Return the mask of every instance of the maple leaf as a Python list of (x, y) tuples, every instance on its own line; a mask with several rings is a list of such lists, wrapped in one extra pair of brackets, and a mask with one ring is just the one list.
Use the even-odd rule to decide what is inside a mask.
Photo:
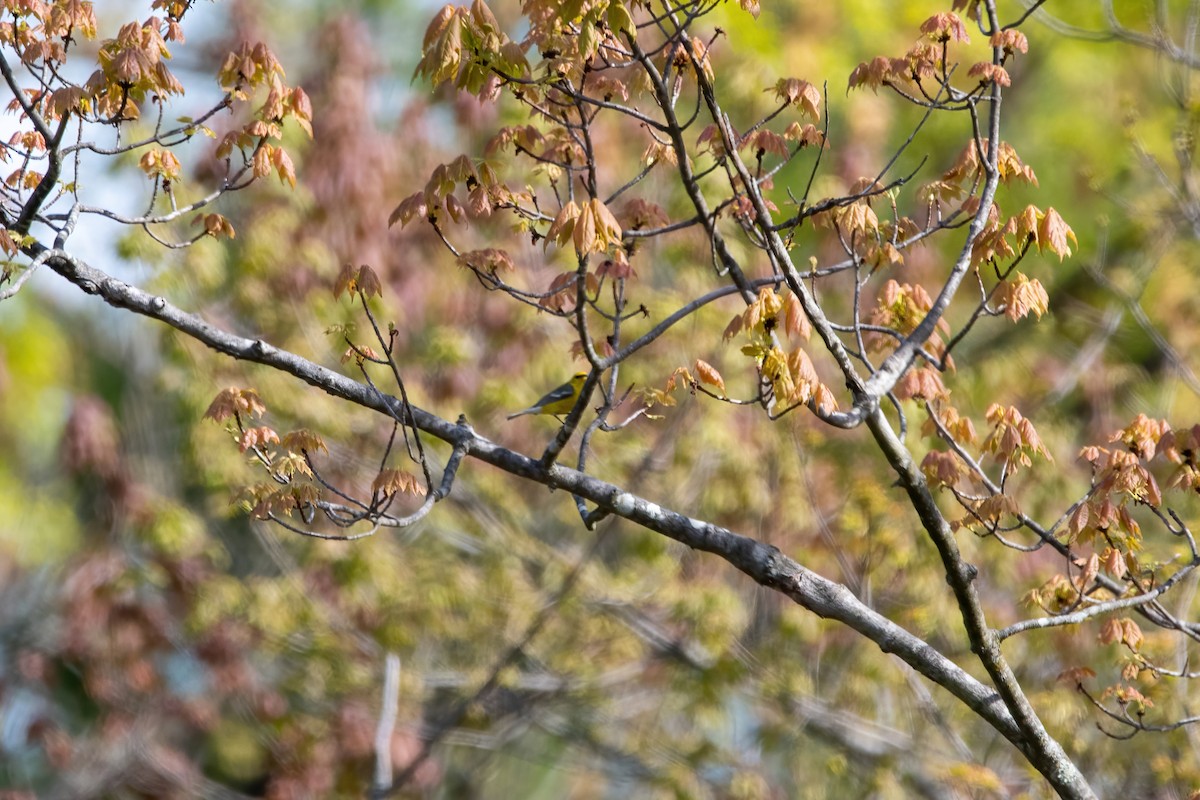
[(941, 43), (952, 41), (969, 42), (969, 36), (964, 23), (957, 15), (951, 12), (941, 12), (927, 19), (921, 24), (920, 31), (928, 36), (931, 40)]
[(340, 363), (346, 363), (353, 359), (360, 367), (367, 361), (381, 361), (379, 355), (369, 346), (351, 346), (345, 351), (340, 359)]
[(990, 44), (994, 47), (1003, 49), (1007, 56), (1016, 52), (1025, 53), (1028, 51), (1028, 41), (1025, 35), (1018, 30), (1010, 28), (994, 33), (990, 39)]
[(365, 298), (374, 295), (382, 297), (382, 286), (377, 274), (370, 266), (364, 264), (359, 267), (357, 282), (358, 288)]
[(425, 218), (428, 214), (429, 205), (424, 191), (418, 191), (403, 200), (393, 211), (389, 217), (388, 222), (389, 227), (400, 221), (402, 228), (415, 218)]
[(270, 174), (271, 170), (273, 153), (275, 149), (272, 144), (262, 143), (254, 152), (252, 160), (252, 173), (255, 178), (261, 178)]
[(633, 198), (626, 202), (622, 209), (619, 219), (623, 220), (625, 229), (634, 230), (651, 229), (666, 226), (670, 220), (665, 210), (658, 205), (640, 198)]
[(1015, 221), (1015, 233), (1021, 238), (1032, 237), (1036, 242), (1038, 239), (1038, 223), (1043, 213), (1035, 206), (1029, 205), (1019, 214), (1013, 218)]
[(1022, 273), (1017, 272), (1005, 283), (1002, 289), (1005, 305), (1005, 316), (1011, 321), (1016, 321), (1032, 313), (1039, 319), (1048, 309), (1048, 296), (1042, 284), (1036, 279), (1030, 279)]
[(268, 427), (263, 426), (248, 428), (244, 430), (239, 440), (239, 450), (243, 453), (252, 448), (257, 449), (271, 443), (279, 443), (279, 438), (276, 432)]
[(699, 382), (716, 387), (724, 397), (726, 394), (726, 389), (724, 381), (719, 372), (711, 365), (705, 361), (697, 359), (694, 366), (695, 372)]
[(743, 329), (743, 314), (738, 314), (733, 317), (724, 330), (722, 336), (723, 340), (728, 341), (738, 334)]
[(1090, 518), (1089, 503), (1081, 503), (1069, 517), (1067, 523), (1067, 530), (1070, 535), (1072, 542), (1082, 532), (1087, 529)]
[(287, 183), (294, 189), (296, 185), (296, 177), (293, 163), (290, 157), (282, 147), (274, 148), (271, 158), (272, 163), (275, 165), (278, 176), (281, 182)]
[(1108, 573), (1119, 579), (1124, 577), (1127, 571), (1124, 555), (1120, 550), (1107, 546), (1100, 556), (1099, 560), (1104, 570)]
[(160, 176), (169, 180), (177, 180), (180, 176), (182, 167), (178, 160), (171, 151), (160, 148), (154, 148), (145, 152), (139, 161), (140, 168), (149, 176)]
[(802, 125), (797, 122), (791, 122), (785, 131), (782, 138), (792, 141), (798, 141), (801, 147), (824, 144), (824, 133), (810, 123)]
[(862, 62), (853, 70), (849, 78), (848, 88), (857, 88), (861, 86), (867, 86), (875, 92), (887, 81), (896, 77), (895, 62), (891, 59), (882, 56), (878, 56), (869, 62)]
[(320, 450), (328, 453), (328, 449), (323, 439), (315, 433), (306, 429), (300, 429), (286, 434), (281, 438), (281, 446), (289, 451), (298, 452), (304, 451), (312, 453)]
[(749, 139), (748, 144), (754, 147), (758, 156), (770, 153), (786, 159), (789, 154), (787, 144), (783, 136), (768, 130), (763, 129), (758, 131)]
[(459, 265), (492, 274), (515, 271), (516, 267), (510, 255), (505, 250), (496, 248), (488, 248), (480, 250), (469, 251), (460, 255), (457, 260)]
[(205, 234), (214, 238), (219, 238), (225, 236), (231, 239), (236, 238), (236, 232), (231, 222), (221, 214), (214, 213), (196, 217), (195, 223), (203, 225), (205, 230)]
[(971, 67), (967, 73), (969, 77), (980, 77), (983, 84), (992, 83), (1006, 87), (1011, 85), (1011, 79), (1007, 71), (1002, 67), (991, 62), (978, 62)]
[(236, 387), (229, 387), (218, 393), (204, 414), (202, 418), (220, 422), (232, 416), (238, 415), (261, 416), (266, 413), (266, 408), (258, 394), (254, 389), (243, 389)]
[(546, 295), (539, 300), (539, 306), (555, 311), (565, 311), (574, 307), (576, 296), (575, 286), (577, 282), (578, 276), (576, 272), (565, 272), (555, 276), (547, 290)]
[(778, 295), (772, 286), (761, 287), (754, 301), (749, 304), (743, 314), (743, 325), (748, 330), (760, 329), (764, 332), (769, 332), (768, 329), (776, 324), (778, 312), (783, 308), (783, 298)]
[[(997, 165), (1001, 178), (1005, 183), (1009, 183), (1014, 179), (1022, 180), (1031, 185), (1038, 186), (1038, 181), (1032, 168), (1022, 162), (1015, 149), (1008, 142), (1002, 141), (998, 144), (997, 155)], [(984, 139), (985, 152), (987, 145)]]
[(921, 469), (932, 488), (951, 487), (955, 486), (965, 473), (965, 466), (953, 452), (933, 450), (927, 453), (921, 464)]
[(576, 221), (581, 212), (579, 207), (574, 201), (570, 201), (562, 207), (545, 235), (544, 250), (552, 241), (560, 247), (572, 238)]
[(1078, 685), (1082, 684), (1085, 679), (1094, 678), (1097, 672), (1087, 667), (1074, 667), (1062, 671), (1058, 674), (1057, 680), (1063, 682)]
[(1050, 206), (1041, 218), (1037, 230), (1037, 237), (1039, 250), (1048, 249), (1060, 257), (1060, 261), (1072, 254), (1068, 240), (1078, 246), (1078, 242), (1074, 233), (1054, 208)]
[(797, 296), (789, 292), (783, 303), (784, 319), (784, 329), (787, 334), (794, 337), (798, 336), (806, 341), (810, 338), (812, 329), (808, 319)]
[(623, 248), (616, 248), (612, 258), (606, 259), (596, 271), (596, 277), (610, 277), (618, 280), (638, 277), (637, 273), (631, 266), (626, 253)]
[(579, 213), (575, 218), (572, 230), (572, 240), (577, 254), (584, 255), (595, 252), (604, 252), (603, 239), (598, 230), (598, 222), (591, 203), (585, 203), (580, 209)]
[(388, 468), (384, 468), (376, 477), (372, 483), (372, 492), (384, 497), (390, 497), (398, 493), (405, 493), (420, 496), (425, 496), (426, 488), (420, 484), (415, 476), (403, 470)]
[(815, 120), (820, 120), (820, 112), (821, 94), (819, 89), (807, 81), (795, 78), (781, 78), (773, 88), (764, 91), (774, 91), (777, 98), (786, 104), (794, 106), (809, 115)]
[(277, 458), (273, 461), (272, 467), (272, 471), (277, 475), (285, 476), (289, 478), (298, 474), (310, 477), (314, 476), (312, 471), (303, 455), (288, 452), (288, 454)]
[(895, 391), (898, 398), (903, 399), (918, 399), (930, 401), (944, 400), (949, 397), (949, 393), (937, 372), (929, 367), (922, 367), (908, 371), (896, 384)]
[(292, 91), (288, 100), (292, 112), (292, 116), (311, 140), (313, 134), (312, 124), (313, 112), (310, 98), (302, 88), (296, 87)]

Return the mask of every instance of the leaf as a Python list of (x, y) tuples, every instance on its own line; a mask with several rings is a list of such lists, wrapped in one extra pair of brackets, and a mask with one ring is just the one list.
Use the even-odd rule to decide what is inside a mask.
[(221, 214), (211, 213), (196, 218), (196, 222), (204, 226), (206, 235), (216, 238), (223, 236), (233, 239), (236, 238), (236, 232), (230, 221)]
[(982, 84), (994, 83), (997, 85), (1006, 87), (1011, 85), (1011, 78), (1006, 70), (1002, 66), (989, 62), (979, 62), (975, 64), (969, 69), (967, 73), (969, 77), (980, 77)]
[(602, 240), (597, 231), (597, 221), (593, 210), (590, 204), (585, 204), (580, 210), (573, 227), (572, 239), (576, 252), (580, 256), (595, 252), (603, 252)]
[(822, 145), (824, 142), (824, 133), (811, 123), (802, 125), (797, 122), (791, 122), (785, 131), (782, 138), (791, 141), (795, 141), (799, 142), (801, 147), (805, 147), (813, 145)]
[(489, 248), (462, 253), (457, 259), (458, 265), (494, 275), (500, 272), (513, 272), (516, 268), (511, 256), (506, 250), (495, 248)]
[(931, 40), (941, 43), (952, 41), (969, 42), (969, 37), (965, 25), (957, 15), (951, 12), (941, 12), (927, 19), (921, 24), (920, 31), (928, 36)]
[(311, 140), (313, 134), (312, 124), (313, 112), (310, 98), (302, 88), (297, 87), (292, 90), (289, 101), (293, 117)]
[(539, 306), (560, 312), (574, 308), (577, 294), (575, 289), (579, 275), (575, 272), (564, 272), (554, 277), (545, 294), (539, 301)]
[(618, 280), (636, 278), (637, 274), (630, 264), (627, 254), (623, 248), (615, 248), (613, 257), (605, 260), (596, 271), (596, 277), (608, 277)]
[(760, 157), (768, 153), (786, 159), (790, 153), (785, 137), (763, 128), (751, 136), (747, 144), (755, 150), (756, 157)]
[(623, 233), (620, 224), (617, 219), (603, 202), (597, 198), (592, 198), (589, 203), (597, 225), (597, 232), (604, 244), (603, 249), (596, 252), (603, 252), (614, 246), (620, 245)]
[(780, 78), (772, 89), (766, 91), (774, 91), (777, 98), (786, 104), (791, 105), (806, 113), (815, 120), (820, 120), (821, 93), (817, 87), (807, 81), (794, 78)]
[(1029, 237), (1036, 241), (1039, 239), (1038, 229), (1039, 225), (1039, 221), (1043, 216), (1042, 212), (1035, 206), (1029, 204), (1021, 213), (1014, 218), (1016, 222), (1016, 234), (1023, 239)]
[(921, 464), (921, 468), (931, 488), (954, 487), (965, 473), (965, 466), (953, 452), (933, 450), (927, 453)]
[(552, 241), (560, 247), (573, 237), (576, 221), (582, 211), (574, 201), (570, 201), (561, 209), (545, 235), (544, 250)]
[(1098, 633), (1098, 640), (1103, 644), (1112, 644), (1120, 641), (1122, 634), (1122, 627), (1120, 623), (1117, 619), (1108, 619), (1103, 622)]
[(992, 47), (1003, 49), (1007, 56), (1017, 52), (1024, 53), (1028, 52), (1028, 41), (1025, 35), (1016, 29), (1009, 28), (993, 34), (990, 39), (990, 43)]
[(738, 334), (742, 330), (743, 324), (743, 314), (738, 314), (733, 317), (724, 330), (722, 335), (723, 341), (728, 341)]
[(153, 148), (145, 153), (139, 161), (140, 168), (150, 177), (159, 176), (168, 180), (179, 180), (182, 168), (180, 163), (172, 152), (161, 148)]
[(715, 124), (710, 124), (703, 129), (697, 138), (696, 145), (699, 152), (709, 152), (716, 158), (724, 157), (727, 153), (725, 149), (724, 140), (720, 133), (720, 128)]
[(1059, 256), (1060, 261), (1072, 254), (1068, 240), (1078, 247), (1078, 243), (1074, 233), (1054, 208), (1050, 207), (1046, 211), (1038, 226), (1037, 235), (1039, 250), (1047, 249)]
[(694, 367), (697, 378), (700, 382), (717, 388), (724, 397), (727, 394), (725, 384), (722, 377), (718, 371), (708, 363), (697, 358)]
[(466, 218), (466, 211), (461, 202), (454, 193), (450, 193), (445, 196), (444, 202), (447, 213), (455, 223), (462, 223)]
[(669, 222), (669, 218), (664, 209), (654, 203), (638, 198), (634, 198), (625, 203), (621, 212), (620, 219), (624, 220), (624, 228), (632, 230), (652, 229), (666, 226)]
[(1067, 530), (1070, 535), (1072, 540), (1080, 533), (1088, 527), (1090, 516), (1088, 503), (1080, 503), (1068, 519)]
[(610, 2), (607, 12), (607, 23), (609, 28), (616, 33), (626, 33), (632, 35), (636, 35), (636, 27), (633, 19), (629, 11), (622, 2)]
[(285, 434), (281, 439), (281, 446), (289, 451), (314, 453), (319, 450), (328, 453), (328, 448), (321, 437), (308, 429), (301, 429)]
[(1082, 684), (1085, 679), (1095, 678), (1096, 672), (1088, 667), (1075, 667), (1064, 670), (1057, 675), (1057, 681), (1078, 685)]
[(377, 475), (372, 484), (372, 492), (384, 497), (390, 497), (399, 493), (405, 493), (423, 497), (426, 493), (425, 487), (419, 483), (415, 476), (405, 471), (391, 468), (385, 468)]
[(1099, 571), (1100, 565), (1099, 557), (1093, 552), (1088, 559), (1084, 562), (1081, 572), (1076, 576), (1076, 585), (1081, 593), (1087, 592), (1092, 583)]
[(365, 298), (373, 295), (382, 297), (382, 286), (377, 274), (370, 266), (364, 264), (359, 267), (357, 281), (359, 290)]
[(254, 152), (252, 160), (252, 173), (255, 178), (263, 178), (270, 174), (272, 165), (273, 154), (275, 149), (273, 145), (262, 143)]
[(282, 147), (279, 147), (274, 150), (272, 157), (272, 161), (275, 165), (278, 176), (281, 182), (287, 183), (294, 189), (296, 185), (296, 177), (293, 163), (290, 157)]
[(450, 21), (459, 10), (452, 4), (447, 4), (440, 9), (437, 14), (433, 17), (428, 25), (424, 36), (422, 45), (423, 49), (427, 49), (436, 41), (440, 38), (447, 28)]
[(1014, 179), (1023, 181), (1034, 186), (1038, 185), (1038, 181), (1031, 167), (1023, 163), (1014, 148), (1007, 142), (1001, 141), (998, 147), (997, 156), (997, 164), (1001, 179), (1006, 183), (1011, 183)]
[(768, 333), (778, 324), (778, 314), (783, 306), (783, 300), (770, 285), (760, 288), (758, 294), (743, 313), (743, 325), (746, 330)]
[(256, 391), (252, 389), (243, 389), (236, 387), (229, 387), (218, 393), (204, 414), (202, 418), (220, 422), (232, 416), (263, 416), (266, 412), (266, 408)]
[(806, 341), (810, 339), (812, 330), (811, 325), (798, 297), (789, 291), (784, 301), (784, 330), (789, 336), (802, 338)]
[(425, 218), (428, 214), (428, 205), (425, 191), (418, 191), (403, 200), (393, 211), (389, 217), (388, 222), (389, 228), (399, 220), (402, 227), (415, 218)]
[(1135, 621), (1130, 618), (1124, 618), (1120, 620), (1120, 641), (1135, 653), (1139, 652), (1141, 646), (1144, 640), (1144, 636), (1140, 628)]
[(907, 63), (902, 59), (890, 59), (879, 55), (870, 62), (861, 62), (851, 73), (848, 84), (850, 89), (866, 86), (874, 92), (890, 81), (904, 81), (907, 76)]
[(1124, 577), (1126, 573), (1126, 566), (1124, 555), (1121, 551), (1111, 547), (1106, 547), (1100, 556), (1100, 562), (1105, 572), (1119, 579)]
[(937, 372), (929, 367), (921, 367), (907, 371), (896, 385), (895, 390), (897, 397), (901, 399), (915, 399), (931, 401), (935, 401), (947, 399), (949, 394)]
[(256, 449), (261, 448), (271, 443), (279, 443), (279, 438), (276, 432), (268, 427), (263, 426), (248, 428), (243, 431), (239, 441), (239, 450), (244, 453), (249, 449)]
[(289, 477), (299, 474), (309, 477), (313, 475), (312, 471), (303, 455), (290, 452), (286, 455), (275, 459), (272, 465), (273, 472), (278, 475)]
[(335, 299), (340, 299), (341, 293), (346, 292), (352, 297), (357, 291), (357, 284), (356, 277), (353, 266), (349, 263), (344, 263), (335, 281), (332, 289)]
[(341, 363), (346, 363), (353, 359), (361, 367), (365, 361), (381, 361), (378, 355), (370, 346), (350, 346), (343, 354), (340, 360)]
[(822, 383), (817, 385), (812, 402), (816, 409), (818, 414), (825, 415), (832, 413), (838, 409), (838, 405), (836, 397), (831, 389), (826, 385)]
[(1001, 287), (1001, 294), (1005, 303), (1004, 313), (1009, 320), (1014, 322), (1032, 313), (1039, 319), (1048, 309), (1048, 295), (1038, 279), (1030, 279), (1022, 273), (1017, 272)]

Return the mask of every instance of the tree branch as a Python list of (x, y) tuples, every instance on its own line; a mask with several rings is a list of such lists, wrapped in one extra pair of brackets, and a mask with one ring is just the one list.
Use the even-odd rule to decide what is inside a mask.
[[(117, 279), (68, 255), (49, 257), (45, 265), (89, 295), (96, 295), (110, 305), (157, 320), (217, 351), (238, 360), (257, 363), (291, 375), (331, 395), (413, 425), (429, 435), (455, 445), (465, 445), (468, 456), (518, 477), (583, 497), (609, 512), (693, 548), (717, 555), (760, 584), (777, 591), (821, 617), (841, 621), (951, 693), (1017, 747), (1025, 751), (1025, 738), (997, 693), (974, 678), (931, 645), (862, 603), (845, 587), (811, 571), (770, 545), (666, 508), (615, 485), (556, 463), (545, 468), (538, 460), (510, 450), (474, 433), (469, 427), (453, 423), (413, 405), (405, 409), (400, 400), (261, 340), (235, 336), (157, 296)], [(27, 249), (34, 257), (46, 249), (39, 243)]]

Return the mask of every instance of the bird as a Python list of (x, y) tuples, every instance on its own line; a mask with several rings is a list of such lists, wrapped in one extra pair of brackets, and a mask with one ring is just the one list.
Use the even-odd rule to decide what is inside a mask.
[(535, 414), (556, 415), (567, 413), (573, 408), (588, 377), (588, 372), (578, 372), (569, 381), (554, 389), (542, 397), (530, 407), (510, 415), (506, 419), (511, 420), (523, 415)]

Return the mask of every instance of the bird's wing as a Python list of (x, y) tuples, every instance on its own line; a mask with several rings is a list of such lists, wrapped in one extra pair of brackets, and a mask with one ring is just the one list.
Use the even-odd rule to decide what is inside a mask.
[(538, 400), (534, 407), (542, 407), (552, 403), (568, 399), (574, 395), (576, 389), (569, 383), (560, 386), (551, 391)]

